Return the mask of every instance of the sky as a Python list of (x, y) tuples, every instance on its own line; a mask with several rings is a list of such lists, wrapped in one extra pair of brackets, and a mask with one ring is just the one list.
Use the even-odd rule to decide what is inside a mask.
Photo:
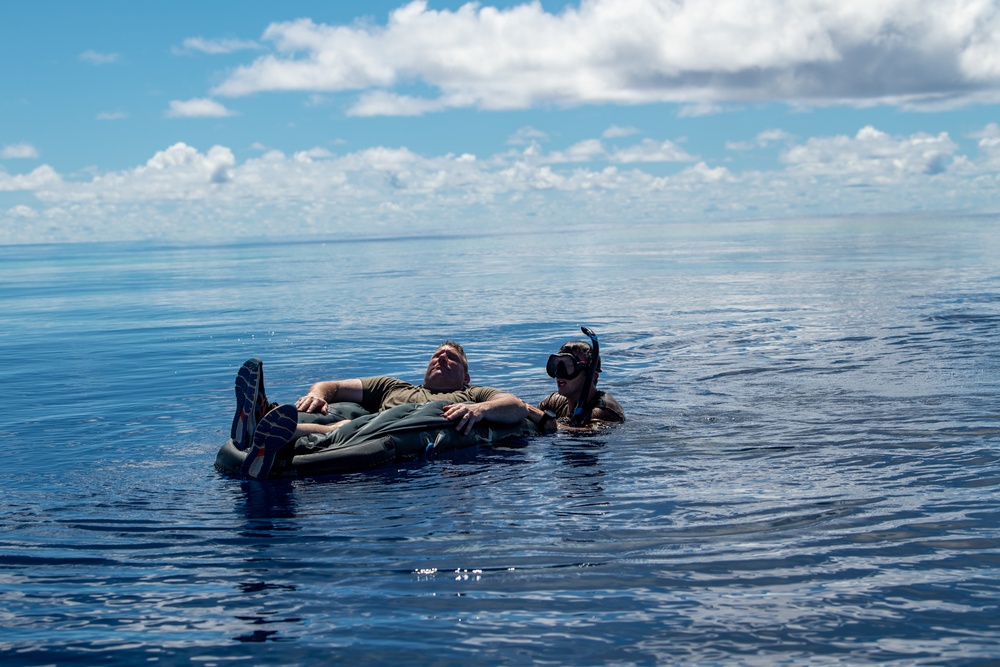
[(32, 0), (0, 3), (0, 244), (376, 235), (615, 224), (774, 219), (799, 221), (836, 216), (995, 215), (1000, 204), (1000, 0), (601, 0), (469, 3), (446, 1), (173, 0), (169, 2)]

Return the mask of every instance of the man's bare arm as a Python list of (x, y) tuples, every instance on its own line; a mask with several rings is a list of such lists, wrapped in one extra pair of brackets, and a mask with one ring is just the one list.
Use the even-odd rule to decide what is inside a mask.
[(298, 399), (295, 404), (298, 411), (303, 412), (326, 414), (328, 404), (336, 402), (350, 402), (361, 403), (363, 394), (363, 390), (360, 378), (336, 381), (326, 381), (313, 384), (306, 395)]
[(525, 404), (514, 395), (507, 393), (498, 393), (486, 401), (472, 404), (464, 403), (451, 404), (444, 407), (443, 416), (450, 420), (455, 422), (456, 428), (467, 435), (476, 423), (484, 419), (501, 423), (513, 424), (522, 421), (526, 415)]
[(512, 424), (521, 422), (526, 416), (525, 403), (511, 393), (501, 393), (494, 396), (487, 401), (478, 404), (485, 412), (483, 417), (495, 422)]

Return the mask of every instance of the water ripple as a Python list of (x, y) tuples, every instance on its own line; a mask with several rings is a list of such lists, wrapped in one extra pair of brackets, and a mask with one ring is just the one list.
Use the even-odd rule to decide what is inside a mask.
[[(616, 230), (614, 241), (594, 234), (470, 237), (186, 248), (118, 246), (0, 250), (0, 385), (5, 389), (0, 556), (0, 656), (5, 664), (264, 663), (445, 664), (980, 665), (1000, 656), (1000, 511), (996, 491), (1000, 483), (1000, 289), (993, 224), (957, 223), (963, 234), (902, 236), (896, 226), (839, 221), (816, 230), (776, 226)], [(210, 464), (231, 420), (232, 374), (247, 355), (264, 357), (270, 397), (296, 398), (313, 379), (388, 373), (419, 379), (428, 350), (447, 337), (466, 343), (474, 377), (536, 401), (552, 390), (543, 359), (582, 324), (594, 326), (607, 353), (601, 383), (625, 405), (631, 419), (619, 428), (587, 436), (562, 433), (518, 446), (486, 448), (339, 477), (260, 484), (220, 477)], [(563, 248), (582, 263), (552, 262), (551, 247)], [(302, 295), (306, 283), (332, 287)], [(427, 295), (449, 295), (427, 308)]]

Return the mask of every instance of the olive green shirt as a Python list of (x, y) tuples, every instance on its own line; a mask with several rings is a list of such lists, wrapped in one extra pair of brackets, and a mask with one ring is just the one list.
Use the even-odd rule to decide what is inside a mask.
[(362, 407), (370, 412), (379, 412), (398, 405), (443, 400), (453, 403), (470, 402), (480, 404), (503, 392), (493, 388), (473, 385), (469, 385), (457, 391), (445, 392), (437, 392), (389, 376), (361, 377), (362, 389)]

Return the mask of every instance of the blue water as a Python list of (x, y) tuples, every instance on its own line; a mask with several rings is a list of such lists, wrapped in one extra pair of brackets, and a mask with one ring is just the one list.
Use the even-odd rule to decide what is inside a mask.
[[(987, 665), (1000, 657), (1000, 220), (922, 218), (660, 225), (510, 233), (470, 228), (467, 233), (187, 246), (124, 244), (0, 247), (0, 490), (0, 660), (1, 664), (408, 664)], [(474, 379), (537, 402), (553, 388), (543, 369), (546, 357), (583, 324), (598, 332), (605, 355), (602, 385), (619, 399), (631, 419), (619, 428), (589, 436), (561, 435), (335, 478), (272, 483), (243, 482), (217, 474), (211, 465), (232, 421), (234, 371), (249, 356), (261, 356), (271, 399), (293, 401), (314, 380), (388, 373), (417, 381), (435, 344), (450, 337), (466, 345)]]

